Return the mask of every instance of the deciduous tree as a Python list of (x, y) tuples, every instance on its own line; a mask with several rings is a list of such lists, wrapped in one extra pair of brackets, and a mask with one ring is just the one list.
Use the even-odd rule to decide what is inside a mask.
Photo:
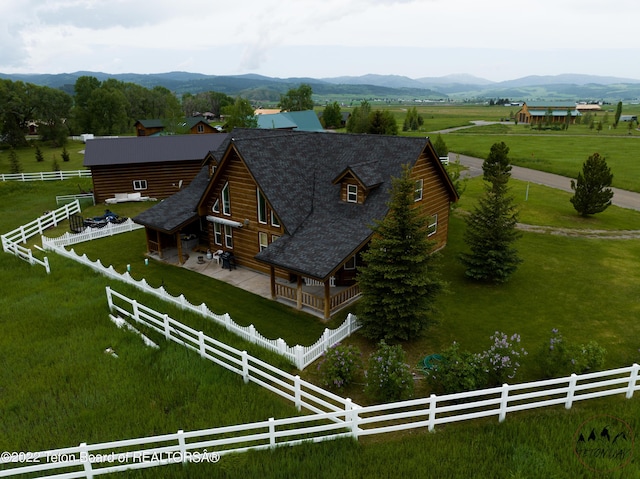
[(257, 128), (257, 119), (253, 108), (249, 100), (239, 97), (237, 97), (233, 105), (225, 107), (224, 111), (227, 116), (225, 127), (225, 131), (231, 131), (232, 129), (237, 127), (242, 128)]
[(512, 244), (521, 236), (516, 228), (518, 216), (513, 197), (508, 194), (508, 181), (511, 175), (511, 168), (508, 157), (509, 147), (503, 142), (493, 144), (490, 153), (483, 165), (483, 178), (485, 182), (485, 191), (471, 214), (466, 217), (466, 228), (463, 239), (472, 252), (461, 254), (460, 259), (466, 269), (465, 274), (474, 280), (502, 283), (508, 280), (522, 261)]
[(278, 105), (281, 111), (299, 111), (312, 110), (314, 105), (313, 103), (312, 96), (313, 91), (310, 85), (306, 84), (302, 84), (296, 89), (294, 88), (289, 90), (286, 94), (281, 96), (280, 101)]
[(411, 178), (409, 168), (405, 166), (401, 177), (393, 180), (389, 210), (386, 216), (373, 227), (373, 236), (368, 250), (362, 255), (365, 266), (359, 270), (358, 281), (362, 294), (360, 305), (360, 319), (363, 325), (363, 334), (370, 339), (409, 340), (424, 332), (433, 320), (435, 299), (445, 286), (435, 268), (436, 256), (432, 252), (433, 244), (428, 238), (426, 221), (414, 204), (415, 181)]
[(342, 125), (342, 115), (339, 103), (334, 101), (333, 103), (327, 105), (324, 110), (322, 114), (321, 121), (324, 128), (340, 128)]
[(614, 194), (610, 187), (612, 183), (613, 175), (604, 158), (597, 153), (593, 153), (586, 161), (583, 165), (582, 172), (578, 173), (577, 181), (571, 180), (571, 187), (575, 192), (570, 200), (577, 212), (584, 216), (592, 215), (603, 211), (611, 205), (611, 200)]

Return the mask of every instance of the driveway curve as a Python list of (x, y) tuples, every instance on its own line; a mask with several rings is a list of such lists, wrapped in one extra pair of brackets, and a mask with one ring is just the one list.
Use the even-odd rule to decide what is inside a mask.
[[(512, 178), (558, 189), (568, 192), (573, 192), (570, 186), (572, 178), (517, 166), (513, 165), (511, 173)], [(612, 199), (612, 204), (624, 208), (640, 211), (640, 193), (633, 192), (616, 188), (612, 188), (614, 195)], [(463, 166), (469, 168), (466, 173), (465, 177), (473, 177), (482, 175), (482, 169), (483, 159), (457, 154), (450, 151), (449, 156), (451, 160), (458, 158)]]

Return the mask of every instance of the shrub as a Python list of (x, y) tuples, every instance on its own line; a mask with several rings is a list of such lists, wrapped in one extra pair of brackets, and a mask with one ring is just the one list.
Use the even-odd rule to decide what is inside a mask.
[(361, 353), (357, 347), (341, 345), (338, 343), (326, 351), (323, 356), (317, 367), (318, 371), (320, 372), (322, 384), (330, 389), (339, 389), (345, 387), (353, 381), (357, 373), (362, 367)]
[(488, 350), (479, 354), (478, 358), (483, 364), (490, 377), (489, 384), (501, 384), (509, 380), (514, 378), (520, 365), (520, 358), (527, 355), (527, 352), (519, 346), (520, 338), (519, 334), (514, 334), (509, 338), (505, 333), (496, 331), (491, 337), (493, 344)]
[(70, 160), (70, 155), (66, 148), (66, 146), (63, 146), (63, 149), (61, 155), (63, 162), (69, 162)]
[(412, 396), (414, 388), (414, 383), (410, 368), (406, 361), (405, 353), (400, 345), (390, 346), (383, 339), (378, 345), (377, 350), (370, 355), (368, 361), (368, 368), (365, 373), (366, 377), (365, 393), (375, 400), (382, 401), (394, 401), (406, 399)]
[(553, 328), (549, 342), (542, 347), (539, 354), (539, 362), (541, 369), (542, 376), (547, 378), (565, 376), (574, 373), (578, 374), (601, 369), (604, 363), (604, 359), (607, 351), (595, 341), (575, 346), (566, 341), (558, 330)]
[(451, 346), (441, 353), (441, 358), (427, 374), (427, 378), (435, 389), (441, 393), (447, 394), (472, 390), (479, 389), (485, 386), (487, 382), (487, 376), (481, 361), (478, 356), (467, 351), (460, 351), (460, 344), (454, 341)]

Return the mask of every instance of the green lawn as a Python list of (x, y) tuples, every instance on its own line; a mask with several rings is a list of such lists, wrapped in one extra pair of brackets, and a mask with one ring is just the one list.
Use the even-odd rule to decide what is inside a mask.
[[(65, 147), (70, 156), (69, 162), (63, 162), (62, 157), (62, 147), (52, 147), (46, 144), (38, 142), (31, 142), (29, 146), (20, 148), (15, 150), (23, 172), (25, 173), (36, 172), (46, 172), (53, 171), (54, 167), (54, 158), (57, 162), (60, 170), (85, 170), (83, 165), (84, 157), (83, 151), (85, 146), (82, 142), (70, 140)], [(0, 173), (10, 174), (9, 149), (0, 149)], [(35, 155), (36, 151), (35, 144), (39, 145), (42, 153), (44, 161), (40, 162), (36, 161)]]

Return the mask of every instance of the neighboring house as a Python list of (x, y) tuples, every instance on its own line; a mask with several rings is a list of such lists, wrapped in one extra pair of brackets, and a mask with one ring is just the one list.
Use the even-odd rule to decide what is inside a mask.
[(619, 119), (620, 122), (636, 122), (638, 121), (637, 116), (638, 115), (621, 115)]
[(201, 168), (202, 162), (210, 150), (216, 150), (227, 138), (226, 134), (214, 135), (178, 135), (155, 137), (129, 137), (93, 139), (86, 142), (84, 162), (84, 166), (91, 169), (95, 201), (101, 203), (117, 194), (140, 193), (144, 196), (160, 199), (168, 197), (189, 184)]
[(268, 114), (260, 114), (256, 115), (258, 123), (258, 128), (263, 129), (276, 129), (315, 132), (323, 132), (324, 130), (320, 122), (316, 113), (312, 110), (305, 111), (299, 111), (283, 112)]
[(575, 118), (581, 115), (575, 103), (576, 102), (545, 102), (541, 103), (531, 102), (525, 102), (520, 110), (517, 112), (515, 117), (519, 123), (529, 124), (534, 125), (543, 124), (548, 122), (552, 124), (561, 124), (566, 122), (568, 113), (571, 117), (571, 124), (575, 123)]
[(409, 165), (415, 182), (415, 205), (428, 221), (429, 234), (439, 249), (446, 244), (450, 203), (457, 200), (457, 194), (429, 139), (374, 135), (333, 135), (314, 133), (259, 130), (233, 130), (226, 151), (209, 155), (205, 166), (188, 188), (133, 219), (146, 227), (148, 251), (162, 253), (163, 248), (180, 245), (180, 234), (200, 235), (202, 246), (213, 251), (222, 250), (233, 254), (236, 264), (271, 275), (271, 297), (293, 301), (299, 309), (305, 306), (321, 312), (326, 318), (360, 294), (355, 275), (362, 264), (361, 253), (367, 247), (372, 235), (370, 226), (387, 214), (392, 177), (400, 177), (403, 164)]
[[(174, 133), (202, 134), (215, 133), (219, 131), (210, 125), (204, 117), (199, 116), (178, 120), (174, 127)], [(137, 120), (134, 125), (137, 136), (152, 136), (168, 134), (167, 130), (168, 120), (158, 119)]]

